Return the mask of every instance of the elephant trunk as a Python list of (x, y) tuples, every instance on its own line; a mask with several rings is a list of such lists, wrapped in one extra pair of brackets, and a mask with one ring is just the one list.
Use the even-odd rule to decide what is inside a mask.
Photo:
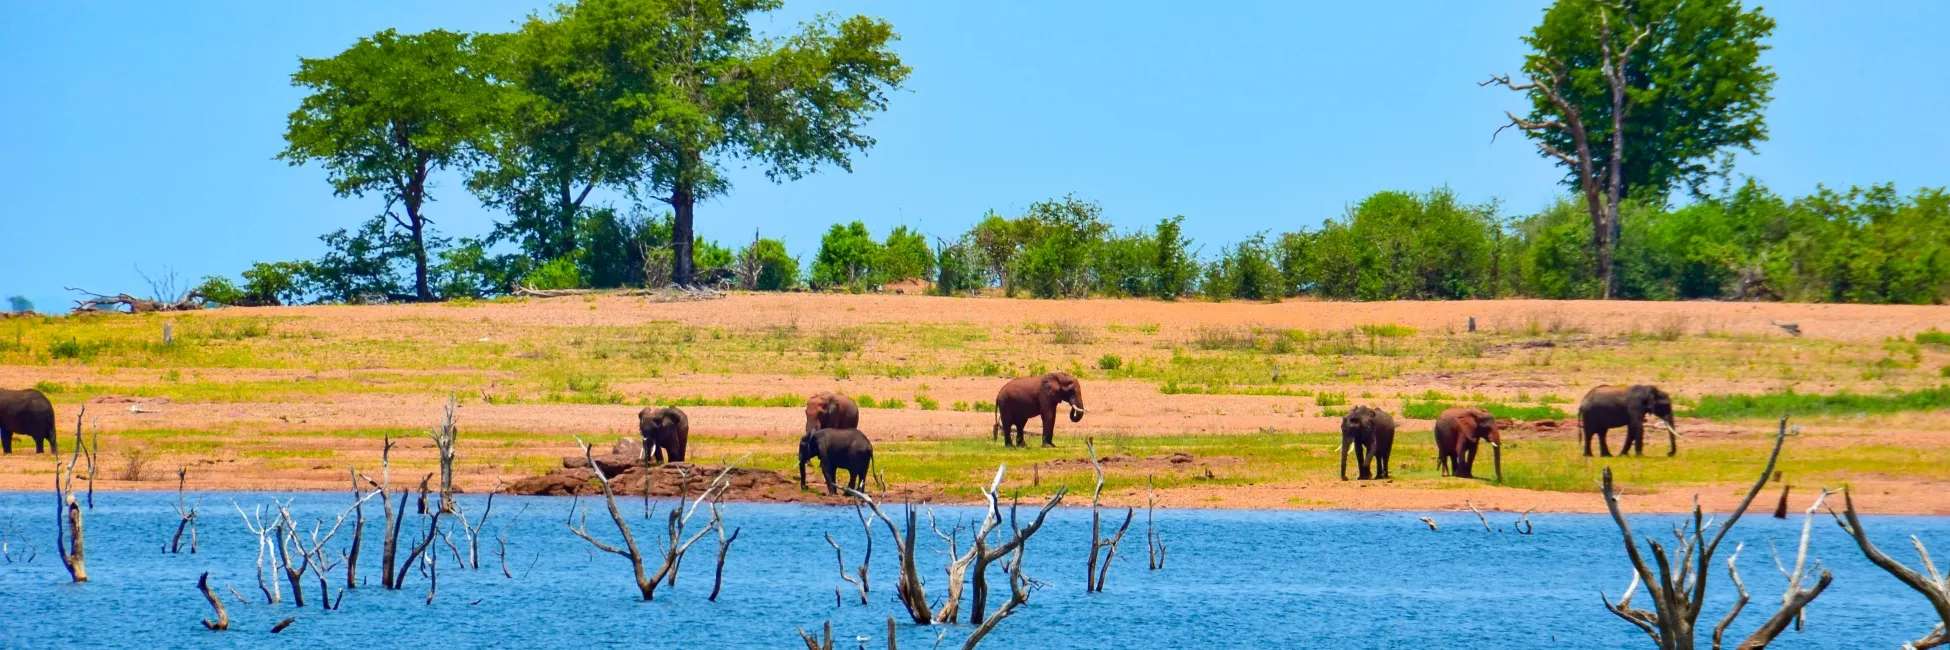
[(1079, 422), (1088, 410), (1084, 408), (1079, 388), (1079, 392), (1073, 396), (1069, 403), (1071, 408), (1068, 417), (1071, 422)]
[(1669, 439), (1669, 451), (1668, 456), (1676, 456), (1676, 443), (1678, 435), (1674, 426), (1670, 420), (1664, 419), (1659, 420), (1668, 433)]
[(1496, 482), (1500, 483), (1504, 480), (1501, 469), (1500, 454), (1500, 442), (1496, 441), (1491, 441), (1493, 460), (1496, 478)]
[(1347, 481), (1346, 472), (1346, 463), (1351, 441), (1349, 437), (1344, 435), (1340, 448), (1339, 458), (1340, 456), (1339, 472), (1340, 480)]

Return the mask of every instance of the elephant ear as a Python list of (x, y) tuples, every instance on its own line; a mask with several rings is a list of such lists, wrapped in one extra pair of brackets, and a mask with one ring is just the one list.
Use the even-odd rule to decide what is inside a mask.
[(1041, 394), (1045, 396), (1053, 395), (1055, 389), (1054, 385), (1055, 381), (1052, 375), (1045, 375), (1039, 383), (1039, 389)]

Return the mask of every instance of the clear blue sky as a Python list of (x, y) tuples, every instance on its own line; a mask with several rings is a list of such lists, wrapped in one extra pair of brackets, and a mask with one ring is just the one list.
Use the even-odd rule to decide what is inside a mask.
[[(1544, 2), (1225, 3), (790, 1), (785, 11), (757, 20), (760, 30), (784, 32), (815, 12), (862, 13), (888, 18), (904, 37), (898, 49), (915, 70), (909, 87), (869, 129), (881, 142), (848, 173), (835, 170), (779, 186), (743, 171), (730, 195), (699, 206), (700, 233), (727, 243), (748, 239), (755, 228), (808, 258), (827, 224), (860, 218), (879, 235), (900, 222), (946, 237), (964, 229), (988, 209), (1014, 214), (1033, 201), (1070, 193), (1101, 202), (1109, 219), (1126, 228), (1185, 214), (1189, 233), (1208, 252), (1250, 233), (1318, 224), (1374, 190), (1452, 187), (1469, 201), (1500, 198), (1507, 213), (1533, 212), (1557, 195), (1559, 173), (1518, 137), (1489, 140), (1514, 95), (1474, 85), (1489, 73), (1513, 71)], [(136, 272), (173, 269), (186, 279), (238, 272), (251, 262), (315, 257), (320, 235), (377, 213), (377, 201), (334, 198), (321, 171), (277, 162), (285, 119), (301, 96), (287, 81), (299, 57), (325, 57), (380, 29), (503, 30), (540, 5), (530, 0), (283, 2), (237, 0), (188, 3), (72, 0), (0, 2), (0, 295), (27, 294), (44, 312), (72, 305), (64, 286), (147, 293)], [(1891, 181), (1904, 190), (1950, 183), (1950, 127), (1943, 122), (1950, 2), (1796, 2), (1766, 6), (1780, 24), (1766, 59), (1781, 75), (1768, 118), (1773, 138), (1736, 168), (1786, 192)], [(448, 176), (428, 213), (450, 235), (481, 235), (495, 219)]]

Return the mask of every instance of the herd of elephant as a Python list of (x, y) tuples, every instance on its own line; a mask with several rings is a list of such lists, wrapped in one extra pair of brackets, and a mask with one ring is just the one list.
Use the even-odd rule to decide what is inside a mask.
[[(859, 428), (860, 408), (854, 400), (838, 393), (824, 392), (809, 397), (806, 403), (804, 432), (799, 442), (798, 479), (802, 489), (806, 484), (805, 469), (808, 462), (818, 459), (829, 495), (838, 493), (837, 472), (844, 468), (848, 473), (847, 489), (864, 490), (873, 459), (872, 443)], [(1057, 405), (1069, 404), (1069, 421), (1078, 422), (1086, 412), (1079, 381), (1068, 372), (1052, 372), (1040, 376), (1019, 378), (1006, 382), (997, 395), (992, 439), (1001, 439), (1006, 446), (1024, 446), (1024, 429), (1031, 416), (1042, 417), (1043, 445), (1052, 448)], [(645, 461), (680, 462), (685, 460), (689, 429), (689, 417), (678, 407), (648, 407), (639, 412), (639, 428)]]
[[(1595, 387), (1584, 396), (1579, 405), (1579, 427), (1586, 457), (1592, 456), (1591, 441), (1596, 436), (1602, 457), (1612, 456), (1606, 437), (1608, 430), (1622, 426), (1627, 430), (1620, 453), (1643, 455), (1645, 415), (1653, 415), (1669, 434), (1669, 456), (1676, 454), (1676, 436), (1670, 396), (1657, 387), (1646, 385)], [(1479, 446), (1486, 441), (1491, 447), (1496, 481), (1502, 481), (1500, 423), (1491, 413), (1479, 407), (1461, 407), (1444, 410), (1434, 423), (1433, 434), (1437, 450), (1437, 469), (1442, 475), (1473, 479), (1473, 465)], [(1355, 452), (1360, 480), (1389, 478), (1389, 465), (1396, 425), (1387, 412), (1359, 405), (1343, 416), (1340, 452), (1340, 478), (1347, 481), (1346, 464), (1349, 448)], [(1369, 463), (1372, 458), (1375, 468), (1371, 474)]]
[[(849, 489), (863, 489), (874, 457), (871, 442), (859, 428), (860, 408), (851, 398), (825, 391), (806, 400), (804, 432), (799, 442), (799, 484), (805, 486), (805, 464), (817, 458), (829, 493), (838, 493), (837, 470), (846, 469)], [(1653, 415), (1668, 431), (1672, 455), (1677, 449), (1670, 396), (1655, 386), (1598, 386), (1585, 395), (1578, 409), (1584, 456), (1591, 456), (1591, 439), (1596, 436), (1602, 456), (1612, 455), (1605, 436), (1611, 428), (1627, 428), (1621, 453), (1644, 453), (1643, 417)], [(1040, 417), (1043, 447), (1052, 447), (1058, 405), (1068, 404), (1070, 422), (1079, 422), (1086, 411), (1078, 378), (1061, 371), (1010, 380), (997, 393), (992, 437), (1011, 447), (1025, 446), (1025, 428), (1031, 417)], [(1500, 421), (1483, 408), (1450, 408), (1439, 415), (1433, 428), (1437, 452), (1437, 466), (1442, 475), (1471, 478), (1478, 449), (1485, 440), (1490, 445), (1497, 481), (1502, 480)], [(1360, 480), (1389, 478), (1389, 463), (1396, 426), (1392, 416), (1378, 409), (1359, 405), (1343, 416), (1339, 475), (1345, 481), (1348, 450), (1355, 452)], [(10, 454), (15, 433), (31, 437), (39, 454), (45, 444), (58, 454), (52, 404), (39, 390), (0, 390), (0, 450)], [(678, 462), (686, 460), (689, 417), (678, 407), (647, 407), (638, 414), (645, 461)]]

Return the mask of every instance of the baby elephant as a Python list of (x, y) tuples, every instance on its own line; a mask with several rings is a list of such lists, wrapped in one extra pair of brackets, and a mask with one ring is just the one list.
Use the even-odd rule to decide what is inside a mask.
[(873, 455), (872, 444), (859, 429), (821, 429), (801, 437), (798, 468), (800, 488), (806, 487), (805, 470), (807, 462), (815, 458), (819, 460), (829, 494), (837, 494), (837, 471), (842, 468), (847, 469), (849, 476), (847, 487), (854, 490), (864, 490)]

